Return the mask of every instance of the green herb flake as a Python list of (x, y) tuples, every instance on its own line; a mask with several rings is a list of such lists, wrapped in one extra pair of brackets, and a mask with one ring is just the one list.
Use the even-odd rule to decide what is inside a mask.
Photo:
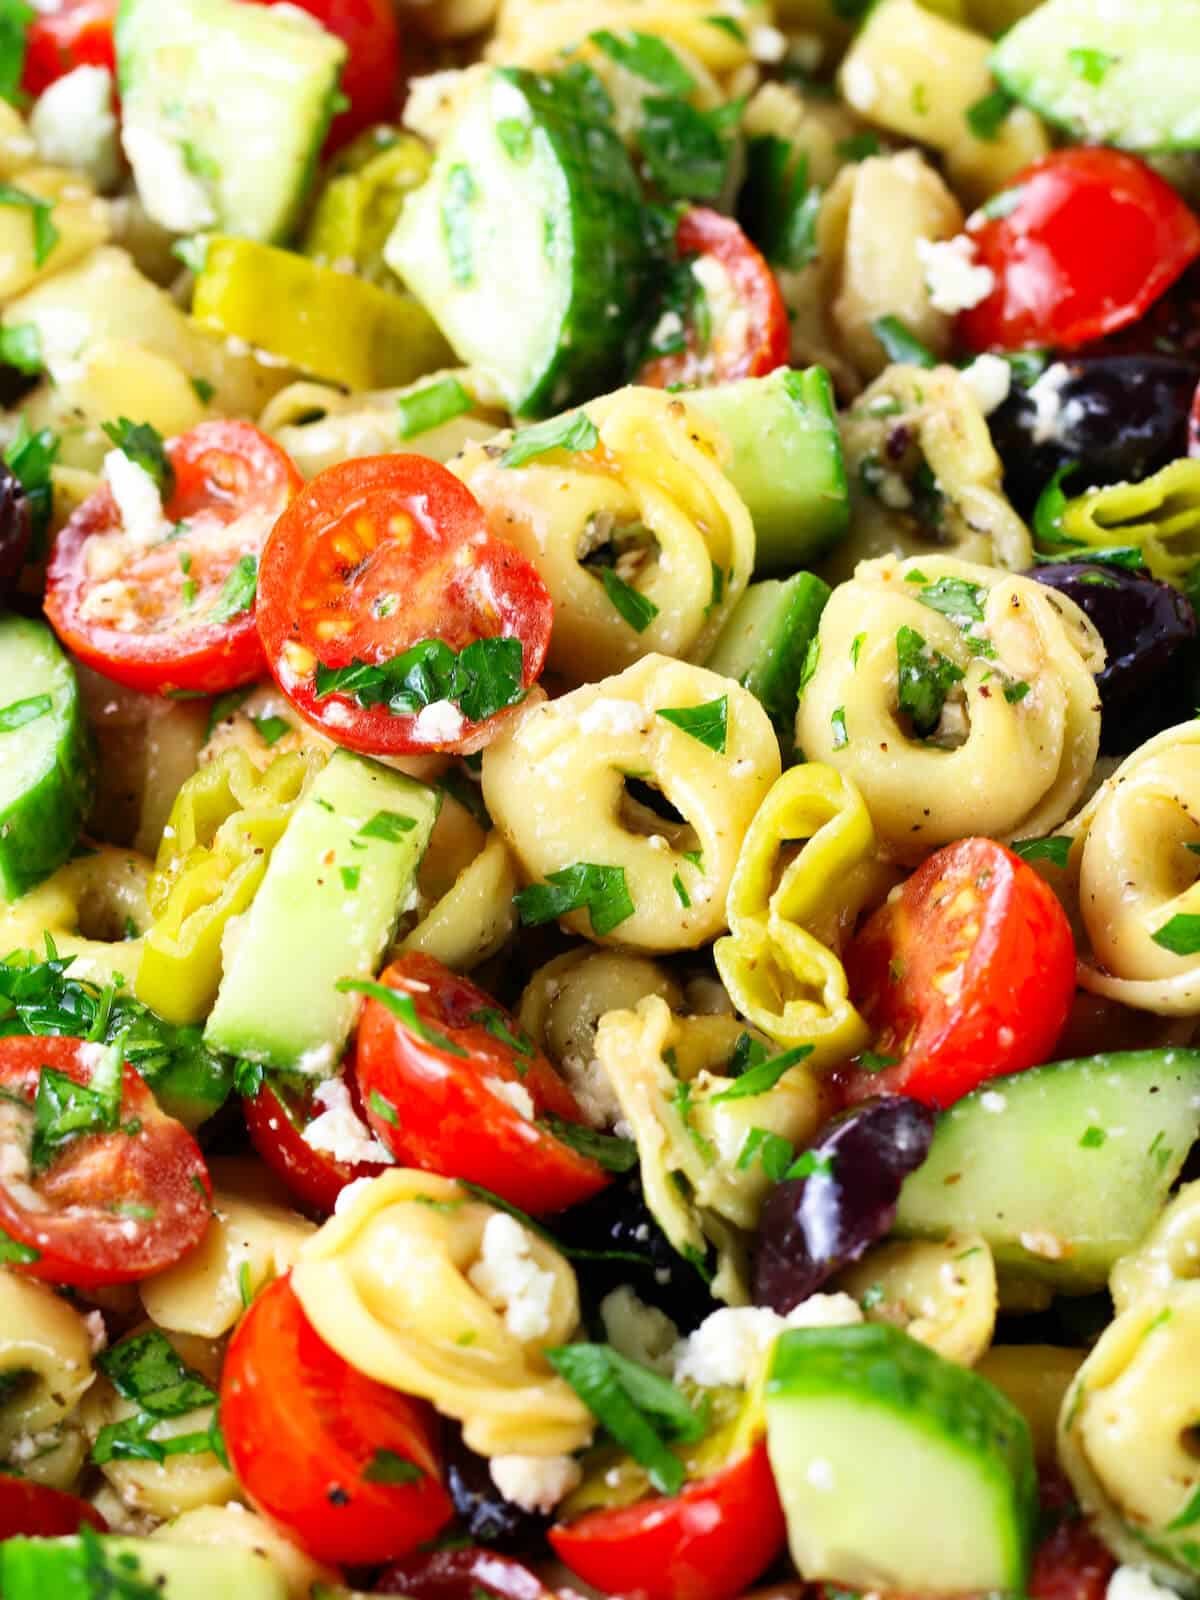
[(658, 606), (625, 581), (611, 567), (603, 567), (600, 574), (605, 591), (614, 608), (637, 633), (643, 633), (660, 611)]
[(688, 97), (696, 88), (696, 81), (673, 50), (661, 38), (634, 30), (622, 37), (604, 28), (589, 34), (589, 40), (622, 69), (671, 95)]
[(1068, 49), (1066, 53), (1068, 62), (1076, 75), (1092, 86), (1098, 86), (1102, 84), (1111, 67), (1118, 63), (1119, 58), (1101, 49), (1081, 46)]
[(447, 174), (440, 210), (442, 234), (446, 250), (452, 281), (459, 287), (469, 286), (475, 279), (474, 254), (470, 210), (477, 196), (477, 187), (469, 168), (462, 163), (452, 166)]
[(908, 715), (918, 736), (924, 738), (936, 731), (947, 696), (952, 687), (963, 679), (965, 673), (948, 658), (928, 646), (923, 636), (908, 626), (901, 626), (896, 635), (898, 676), (897, 685), (899, 711)]
[(806, 1179), (814, 1176), (828, 1178), (833, 1177), (834, 1163), (832, 1156), (823, 1156), (810, 1149), (803, 1152), (788, 1169), (785, 1175), (788, 1179)]
[(642, 122), (637, 135), (640, 153), (652, 183), (667, 200), (712, 200), (721, 196), (735, 147), (734, 133), (741, 116), (742, 102), (734, 102), (706, 112), (698, 110), (686, 100), (671, 96), (648, 96), (642, 102)]
[(254, 1297), (254, 1291), (249, 1260), (244, 1260), (240, 1263), (238, 1274), (239, 1297), (244, 1309), (249, 1309)]
[(376, 1090), (371, 1090), (368, 1099), (368, 1104), (371, 1110), (385, 1122), (392, 1126), (399, 1126), (399, 1118), (396, 1108)]
[(255, 603), (258, 579), (258, 557), (252, 554), (241, 556), (227, 576), (217, 600), (207, 618), (211, 623), (224, 623), (243, 612), (249, 610)]
[(998, 191), (979, 208), (979, 215), (986, 220), (1000, 220), (1010, 215), (1023, 203), (1025, 192), (1024, 185), (1018, 185)]
[(595, 1162), (609, 1173), (624, 1173), (630, 1171), (637, 1165), (637, 1147), (632, 1140), (598, 1131), (587, 1126), (551, 1115), (544, 1115), (537, 1119), (538, 1125), (544, 1127), (560, 1141), (579, 1154)]
[(511, 443), (500, 459), (500, 466), (507, 468), (519, 467), (531, 460), (554, 450), (581, 452), (593, 449), (599, 442), (599, 431), (585, 411), (577, 410), (519, 430), (513, 434)]
[(40, 330), (36, 324), (28, 323), (9, 327), (0, 327), (0, 364), (13, 368), (25, 374), (31, 375), (41, 371), (43, 364)]
[(0, 709), (0, 733), (15, 731), (47, 715), (52, 710), (53, 700), (50, 694), (46, 693), (14, 701)]
[(250, 719), (257, 732), (267, 746), (271, 748), (282, 738), (293, 730), (293, 725), (284, 717), (277, 715), (269, 715)]
[(988, 142), (995, 141), (999, 136), (1011, 110), (1016, 103), (1013, 97), (1003, 87), (996, 87), (972, 103), (964, 113), (965, 120), (970, 131), (977, 139)]
[(175, 478), (162, 435), (149, 423), (136, 423), (123, 416), (115, 421), (102, 424), (103, 431), (117, 449), (142, 470), (155, 482), (163, 501), (170, 499), (174, 491)]
[(1030, 863), (1045, 862), (1059, 869), (1066, 869), (1073, 841), (1069, 836), (1058, 835), (1015, 841), (1008, 847), (1022, 859)]
[(869, 132), (863, 132), (841, 140), (836, 143), (835, 150), (838, 157), (849, 162), (859, 161), (877, 156), (881, 153), (882, 145), (877, 135)]
[(731, 16), (721, 15), (712, 15), (704, 19), (708, 26), (720, 29), (736, 41), (743, 44), (747, 42), (747, 37), (744, 29), (740, 23)]
[(1006, 682), (1003, 692), (1005, 701), (1010, 704), (1018, 704), (1024, 700), (1031, 691), (1031, 686), (1027, 681)]
[(869, 1285), (860, 1298), (860, 1306), (865, 1312), (874, 1309), (884, 1302), (886, 1295), (883, 1285), (877, 1282)]
[(466, 1059), (468, 1052), (418, 1017), (412, 996), (374, 981), (345, 978), (334, 984), (337, 992), (361, 994), (380, 1003), (411, 1033), (426, 1043), (448, 1054)]
[(798, 697), (803, 694), (805, 689), (816, 673), (820, 658), (820, 641), (818, 635), (814, 635), (808, 642), (802, 664), (797, 693)]
[(504, 1012), (495, 1007), (485, 1007), (470, 1014), (468, 1020), (480, 1024), (494, 1038), (505, 1044), (519, 1055), (531, 1059), (536, 1055), (535, 1045), (522, 1030), (516, 1034), (509, 1026)]
[(513, 162), (522, 163), (528, 159), (533, 147), (532, 130), (530, 124), (517, 118), (505, 118), (499, 120), (495, 126), (496, 137)]
[(1196, 1525), (1200, 1520), (1200, 1486), (1194, 1490), (1181, 1510), (1164, 1528), (1164, 1532), (1174, 1532)]
[(962, 579), (945, 577), (930, 583), (922, 575), (910, 574), (907, 581), (919, 581), (924, 585), (916, 598), (925, 606), (948, 617), (961, 627), (971, 622), (981, 622), (984, 618), (985, 591), (978, 586)]
[(155, 1418), (176, 1417), (216, 1401), (216, 1393), (202, 1376), (186, 1365), (163, 1333), (156, 1328), (128, 1337), (95, 1357), (95, 1363), (119, 1392)]
[(41, 1252), (35, 1248), (24, 1244), (14, 1239), (4, 1230), (0, 1228), (0, 1266), (11, 1265), (29, 1265), (39, 1260)]
[(577, 910), (587, 909), (592, 930), (597, 937), (604, 937), (634, 914), (635, 906), (629, 893), (624, 867), (582, 863), (577, 863), (547, 875), (546, 882), (531, 885), (514, 895), (514, 902), (523, 926), (535, 926), (555, 920)]
[(389, 842), (398, 842), (415, 829), (416, 825), (415, 819), (403, 814), (388, 810), (381, 810), (373, 815), (358, 831), (356, 837), (364, 839), (377, 839)]
[(192, 389), (201, 403), (206, 406), (212, 401), (215, 393), (214, 385), (208, 380), (202, 377), (196, 376), (189, 379)]
[(680, 874), (676, 872), (673, 876), (672, 882), (674, 891), (681, 906), (685, 910), (690, 909), (692, 904), (690, 896), (682, 881)]
[(937, 365), (936, 357), (904, 324), (899, 318), (892, 314), (875, 319), (871, 324), (872, 331), (884, 350), (889, 362), (911, 365), (929, 369)]
[(794, 1148), (791, 1142), (782, 1136), (760, 1127), (752, 1127), (747, 1133), (736, 1163), (736, 1170), (746, 1171), (751, 1169), (756, 1159), (764, 1172), (772, 1181), (777, 1182), (781, 1180), (794, 1159)]
[(1165, 924), (1152, 934), (1153, 941), (1161, 947), (1178, 956), (1189, 956), (1200, 953), (1200, 914), (1179, 913), (1169, 919)]
[(849, 738), (844, 707), (837, 707), (830, 718), (833, 735), (833, 750), (843, 749), (849, 742)]
[(26, 59), (28, 28), (37, 13), (23, 0), (0, 0), (0, 97), (12, 104), (22, 104), (21, 83)]
[(728, 712), (728, 695), (693, 707), (661, 708), (656, 711), (657, 716), (677, 727), (708, 748), (721, 754), (726, 751)]
[(866, 640), (868, 635), (864, 632), (860, 632), (854, 636), (851, 643), (850, 650), (850, 658), (852, 666), (857, 667), (861, 652), (862, 647)]
[[(810, 1056), (814, 1047), (810, 1045), (802, 1045), (762, 1060), (766, 1053), (761, 1046), (757, 1047), (760, 1057), (736, 1078), (729, 1088), (723, 1090), (711, 1097), (711, 1104), (755, 1097), (767, 1093), (776, 1086), (787, 1072)], [(748, 1035), (741, 1035), (753, 1046), (754, 1042)]]
[(900, 1058), (867, 1050), (860, 1053), (856, 1063), (860, 1070), (870, 1074), (878, 1073), (899, 1064)]
[(400, 396), (397, 401), (399, 440), (404, 441), (422, 435), (471, 410), (474, 402), (458, 378), (448, 377)]
[(1108, 1136), (1105, 1130), (1098, 1126), (1092, 1125), (1087, 1128), (1079, 1140), (1079, 1147), (1085, 1149), (1097, 1149), (1102, 1147), (1107, 1141)]
[(357, 659), (344, 668), (331, 669), (318, 662), (314, 683), (318, 699), (332, 693), (342, 693), (365, 708), (384, 706), (393, 715), (417, 715), (427, 706), (444, 701), (456, 703), (465, 719), (481, 723), (502, 710), (520, 703), (528, 693), (523, 687), (523, 644), (519, 638), (493, 637), (473, 641), (458, 654), (441, 639), (423, 639), (395, 658), (375, 664)]
[(347, 892), (355, 892), (359, 886), (361, 869), (356, 866), (344, 866), (339, 869), (343, 886)]
[(389, 1449), (378, 1448), (362, 1473), (364, 1481), (393, 1485), (405, 1485), (421, 1482), (426, 1474), (412, 1461)]
[(255, 1099), (261, 1091), (265, 1080), (265, 1069), (262, 1063), (243, 1059), (237, 1061), (234, 1071), (234, 1089), (237, 1094), (247, 1099)]
[(60, 233), (53, 220), (53, 202), (27, 192), (6, 183), (0, 183), (0, 206), (27, 210), (31, 213), (34, 265), (38, 268), (43, 266), (60, 239)]

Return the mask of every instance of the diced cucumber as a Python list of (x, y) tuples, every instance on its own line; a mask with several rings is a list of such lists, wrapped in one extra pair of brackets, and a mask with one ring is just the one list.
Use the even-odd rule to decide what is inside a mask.
[(725, 625), (706, 664), (709, 669), (735, 679), (757, 697), (769, 714), (786, 756), (794, 749), (794, 730), (800, 683), (808, 650), (816, 635), (820, 617), (831, 592), (828, 584), (811, 573), (801, 572), (786, 580), (768, 580), (750, 584)]
[(849, 494), (831, 382), (823, 367), (802, 370), (780, 369), (763, 378), (753, 378), (687, 393), (687, 402), (722, 427), (734, 451), (726, 472), (750, 511), (756, 534), (755, 573), (791, 572), (814, 561), (845, 534), (849, 520)]
[(122, 104), (123, 139), (143, 204), (151, 217), (176, 232), (209, 228), (270, 242), (288, 236), (301, 211), (334, 110), (345, 44), (294, 7), (249, 5), (224, 0), (121, 0), (116, 23), (116, 43)]
[(80, 1538), (11, 1538), (0, 1543), (0, 1593), (8, 1600), (95, 1600), (101, 1596), (122, 1597), (155, 1594), (166, 1600), (214, 1600), (220, 1596), (237, 1596), (239, 1600), (287, 1600), (288, 1586), (266, 1555), (243, 1547), (175, 1543), (159, 1538), (105, 1537), (87, 1534)]
[(802, 1576), (867, 1589), (944, 1595), (997, 1590), (1023, 1595), (1038, 1498), (1029, 1429), (1021, 1414), (993, 1386), (884, 1323), (786, 1331), (775, 1344), (766, 1385), (768, 1451), (787, 1521), (790, 1550)]
[(90, 741), (79, 698), (74, 670), (46, 624), (16, 616), (0, 617), (0, 813), (0, 891), (7, 900), (19, 896), (61, 866), (70, 854), (91, 801), (93, 772)]
[(608, 120), (598, 114), (569, 76), (551, 78), (507, 67), (485, 74), (440, 146), (431, 177), (407, 202), (385, 250), (385, 260), (425, 304), (462, 360), (488, 374), (513, 412), (546, 416), (619, 383), (624, 349), (640, 294), (646, 256), (639, 187), (630, 159)]
[(1081, 140), (1138, 151), (1200, 148), (1200, 6), (1200, 0), (1046, 0), (1007, 32), (993, 51), (991, 64), (994, 75), (1008, 92)]
[(235, 934), (204, 1040), (214, 1048), (281, 1069), (327, 1076), (334, 1071), (359, 1006), (359, 997), (336, 990), (339, 979), (373, 977), (412, 893), (416, 874), (441, 804), (439, 792), (366, 758), (337, 750), (300, 802), (274, 851), (263, 882)]
[(1200, 1052), (1180, 1049), (1125, 1052), (1051, 1064), (988, 1082), (941, 1116), (927, 1161), (903, 1184), (896, 1229), (909, 1236), (939, 1237), (975, 1229), (986, 1237), (998, 1264), (1047, 1283), (1062, 1293), (1086, 1293), (1102, 1288), (1115, 1261), (1135, 1247), (1155, 1220), (1200, 1128)]

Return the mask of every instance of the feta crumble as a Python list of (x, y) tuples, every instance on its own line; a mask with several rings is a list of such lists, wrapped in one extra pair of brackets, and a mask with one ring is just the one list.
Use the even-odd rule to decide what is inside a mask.
[(113, 76), (106, 67), (81, 65), (51, 84), (38, 99), (30, 115), (29, 125), (42, 161), (83, 171), (99, 191), (114, 187), (120, 175), (121, 167), (117, 117), (115, 113)]
[(103, 475), (109, 486), (121, 517), (122, 529), (127, 539), (142, 549), (158, 543), (171, 532), (171, 526), (165, 519), (160, 490), (154, 478), (121, 449), (107, 452), (103, 465)]
[(484, 1087), (514, 1110), (526, 1121), (533, 1121), (535, 1117), (535, 1105), (528, 1091), (517, 1082), (496, 1077), (484, 1078)]
[(431, 744), (452, 742), (461, 737), (465, 724), (461, 711), (449, 700), (438, 700), (422, 708), (417, 717), (413, 729), (415, 737), (422, 742)]
[(319, 1083), (312, 1098), (324, 1109), (303, 1131), (304, 1142), (312, 1149), (328, 1153), (337, 1161), (352, 1165), (362, 1163), (390, 1164), (394, 1159), (357, 1115), (345, 1082), (335, 1077)]
[(176, 143), (157, 128), (126, 121), (122, 131), (122, 143), (133, 172), (139, 196), (148, 215), (168, 230), (179, 233), (193, 233), (212, 226), (217, 220), (217, 214), (205, 186), (188, 169), (182, 150)]
[(1110, 1578), (1106, 1591), (1106, 1600), (1178, 1600), (1175, 1591), (1159, 1584), (1143, 1569), (1127, 1565), (1117, 1567)]
[(1057, 442), (1060, 436), (1061, 415), (1063, 408), (1062, 389), (1072, 376), (1066, 363), (1057, 362), (1050, 365), (1029, 388), (1028, 395), (1035, 408), (1034, 424), (1031, 433), (1031, 439), (1034, 444)]
[(646, 725), (646, 711), (638, 702), (614, 698), (601, 698), (594, 701), (579, 714), (578, 727), (583, 734), (598, 733), (616, 735), (642, 732)]
[(1008, 397), (1012, 387), (1012, 366), (1004, 358), (993, 354), (986, 353), (977, 357), (961, 374), (985, 416), (989, 415), (1001, 406)]
[(554, 1274), (539, 1267), (532, 1254), (532, 1240), (524, 1227), (504, 1212), (489, 1217), (484, 1231), (480, 1258), (469, 1270), (467, 1276), (472, 1285), (494, 1308), (503, 1312), (506, 1325), (513, 1337), (524, 1342), (545, 1336), (551, 1328), (551, 1305), (555, 1283)]
[(766, 1307), (726, 1307), (714, 1312), (674, 1351), (674, 1381), (690, 1378), (701, 1386), (744, 1386), (751, 1382), (777, 1337), (788, 1328), (850, 1325), (863, 1321), (860, 1307), (849, 1295), (839, 1294), (810, 1296), (785, 1317)]
[(924, 271), (926, 285), (934, 309), (952, 316), (977, 305), (991, 293), (995, 285), (995, 277), (990, 268), (976, 263), (977, 244), (967, 234), (960, 234), (949, 240), (938, 241), (922, 238), (917, 240), (916, 247), (918, 258)]
[(504, 1498), (528, 1512), (548, 1513), (578, 1485), (582, 1478), (582, 1469), (572, 1457), (564, 1455), (543, 1458), (518, 1455), (503, 1455), (491, 1458), (489, 1465), (492, 1480)]

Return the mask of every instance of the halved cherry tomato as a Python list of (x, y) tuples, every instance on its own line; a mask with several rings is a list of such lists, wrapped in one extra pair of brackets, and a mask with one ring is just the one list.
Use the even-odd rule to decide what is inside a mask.
[(706, 293), (707, 284), (697, 281), (696, 290), (707, 310), (708, 331), (703, 334), (694, 311), (681, 333), (683, 347), (645, 362), (635, 382), (662, 389), (678, 383), (706, 386), (767, 374), (788, 362), (790, 339), (787, 311), (777, 282), (768, 264), (735, 221), (712, 210), (695, 206), (684, 213), (678, 224), (674, 246), (682, 262), (703, 267), (705, 280), (714, 279), (722, 286), (719, 294)]
[(357, 1565), (397, 1559), (437, 1533), (453, 1515), (453, 1506), (441, 1482), (434, 1413), (427, 1405), (364, 1376), (323, 1343), (309, 1323), (287, 1277), (263, 1290), (240, 1322), (228, 1349), (222, 1377), (219, 1413), (231, 1465), (252, 1503), (319, 1561)]
[(1066, 1480), (1057, 1470), (1043, 1471), (1038, 1482), (1043, 1522), (1053, 1524), (1043, 1535), (1035, 1551), (1027, 1592), (1030, 1600), (1104, 1600), (1108, 1584), (1117, 1563), (1083, 1515)]
[(928, 859), (870, 919), (846, 951), (845, 964), (854, 1000), (877, 1033), (873, 1051), (897, 1062), (876, 1074), (851, 1068), (841, 1079), (848, 1098), (855, 1101), (882, 1092), (902, 1093), (928, 1104), (948, 1106), (990, 1077), (1018, 1071), (1047, 1060), (1068, 1015), (1075, 987), (1075, 954), (1070, 926), (1057, 898), (1038, 874), (1004, 846), (985, 838), (970, 838), (947, 846)]
[(83, 1086), (89, 1086), (101, 1047), (71, 1038), (14, 1036), (0, 1039), (0, 1142), (9, 1156), (0, 1185), (0, 1243), (6, 1264), (14, 1271), (55, 1283), (93, 1286), (137, 1281), (172, 1264), (197, 1244), (207, 1228), (211, 1209), (211, 1186), (205, 1162), (193, 1138), (181, 1124), (160, 1110), (149, 1088), (130, 1066), (124, 1065), (119, 1124), (114, 1131), (82, 1132), (58, 1146), (42, 1172), (28, 1171), (34, 1127), (33, 1109), (43, 1066)]
[[(559, 1211), (597, 1194), (610, 1180), (599, 1163), (569, 1147), (543, 1121), (548, 1116), (573, 1125), (584, 1122), (577, 1101), (540, 1051), (523, 1035), (517, 1022), (487, 993), (430, 957), (415, 953), (402, 956), (381, 974), (381, 983), (411, 999), (421, 1032), (413, 1031), (379, 1000), (366, 999), (358, 1027), (355, 1072), (370, 1126), (401, 1163), (484, 1186), (533, 1214)], [(521, 1101), (537, 1120), (522, 1114)]]
[[(335, 118), (326, 146), (327, 150), (335, 149), (372, 124), (390, 120), (398, 109), (402, 64), (400, 36), (393, 0), (290, 0), (311, 15), (329, 31), (345, 41), (349, 52), (342, 74), (340, 87), (350, 105)], [(252, 0), (259, 4), (277, 4), (281, 0)]]
[(710, 1477), (689, 1484), (676, 1497), (648, 1499), (626, 1507), (588, 1512), (575, 1521), (550, 1528), (548, 1538), (557, 1555), (574, 1573), (595, 1587), (630, 1600), (727, 1600), (741, 1593), (782, 1550), (787, 1532), (764, 1441), (759, 1441), (745, 1455)]
[(303, 482), (287, 454), (257, 427), (238, 421), (207, 421), (167, 444), (166, 452), (175, 476), (174, 490), (167, 502), (162, 536), (147, 545), (125, 533), (117, 504), (107, 484), (84, 503), (57, 536), (48, 574), (45, 611), (56, 632), (78, 657), (111, 679), (141, 691), (221, 693), (256, 679), (264, 666), (254, 615), (254, 578), (260, 554), (272, 526)]
[(21, 88), (32, 97), (39, 96), (50, 84), (80, 66), (102, 66), (115, 73), (115, 52), (113, 30), (119, 0), (44, 0), (36, 8), (27, 30), (27, 50)]
[[(329, 1152), (312, 1148), (303, 1137), (303, 1129), (318, 1114), (310, 1093), (277, 1083), (264, 1083), (255, 1097), (243, 1097), (243, 1109), (251, 1142), (268, 1167), (280, 1178), (303, 1208), (322, 1217), (332, 1214), (339, 1193), (349, 1182), (378, 1175), (387, 1169), (386, 1164), (362, 1163), (352, 1164), (336, 1160)], [(352, 1072), (345, 1075), (352, 1097), (357, 1093)]]
[(479, 1600), (494, 1596), (498, 1600), (554, 1600), (554, 1595), (532, 1571), (514, 1558), (483, 1548), (427, 1552), (389, 1565), (376, 1580), (373, 1593), (384, 1595), (404, 1595), (410, 1600)]
[(432, 719), (361, 700), (350, 688), (318, 693), (317, 671), (365, 663), (377, 668), (425, 641), (440, 640), (456, 653), (481, 639), (517, 639), (522, 645), (519, 689), (528, 690), (542, 671), (553, 619), (553, 604), (538, 571), (518, 550), (489, 534), (482, 509), (464, 485), (440, 464), (416, 455), (400, 454), (355, 460), (329, 468), (313, 479), (279, 520), (263, 554), (259, 590), (258, 623), (270, 668), (286, 695), (306, 719), (337, 743), (369, 754), (470, 753), (485, 745), (512, 712), (503, 708), (474, 722), (458, 715), (456, 706)]
[(957, 331), (968, 346), (977, 350), (1043, 345), (1069, 350), (1137, 320), (1200, 254), (1200, 220), (1165, 180), (1138, 158), (1110, 149), (1077, 147), (1054, 152), (1013, 178), (1003, 193), (1013, 201), (1010, 207), (991, 205), (994, 215), (967, 224), (981, 263), (995, 274), (995, 288), (980, 304), (960, 314)]
[(74, 1534), (84, 1523), (102, 1532), (108, 1532), (107, 1522), (93, 1506), (72, 1494), (0, 1471), (0, 1541), (14, 1537), (56, 1537)]

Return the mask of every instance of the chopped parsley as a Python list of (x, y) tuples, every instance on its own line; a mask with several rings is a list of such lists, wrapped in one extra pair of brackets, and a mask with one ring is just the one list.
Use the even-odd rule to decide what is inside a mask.
[(1049, 547), (1062, 546), (1071, 542), (1063, 538), (1062, 521), (1067, 503), (1067, 497), (1062, 488), (1063, 482), (1071, 475), (1079, 470), (1081, 463), (1077, 461), (1069, 461), (1060, 465), (1039, 495), (1033, 514), (1033, 528), (1038, 542)]
[(457, 378), (448, 377), (400, 396), (397, 402), (398, 418), (398, 437), (402, 441), (421, 435), (471, 410), (473, 403), (469, 394)]
[(898, 708), (910, 717), (915, 732), (923, 739), (933, 733), (939, 723), (947, 696), (953, 686), (964, 678), (964, 672), (948, 658), (928, 646), (923, 636), (908, 626), (901, 626), (896, 635), (898, 675)]
[(824, 1156), (811, 1149), (804, 1151), (791, 1165), (784, 1176), (789, 1179), (805, 1179), (815, 1176), (828, 1178), (833, 1176), (834, 1164), (832, 1156)]
[(40, 1260), (40, 1251), (33, 1247), (24, 1244), (14, 1239), (0, 1228), (0, 1266), (9, 1265), (27, 1265)]
[(685, 100), (671, 96), (649, 96), (642, 101), (642, 122), (637, 135), (640, 153), (650, 179), (663, 196), (670, 200), (718, 199), (724, 189), (736, 143), (734, 135), (742, 113), (742, 102), (733, 102), (704, 113)]
[(251, 608), (255, 603), (258, 580), (258, 557), (252, 554), (247, 554), (240, 557), (228, 574), (215, 604), (206, 619), (213, 623), (223, 623)]
[(406, 1485), (422, 1481), (425, 1475), (421, 1468), (410, 1460), (389, 1449), (378, 1448), (361, 1474), (365, 1481), (394, 1485)]
[(937, 365), (936, 357), (904, 324), (899, 318), (893, 315), (887, 315), (874, 320), (871, 325), (872, 331), (882, 346), (889, 362), (906, 364), (928, 369)]
[(60, 233), (53, 220), (53, 202), (8, 184), (0, 182), (0, 206), (29, 210), (32, 220), (33, 256), (35, 267), (43, 266), (60, 239)]
[(844, 707), (837, 707), (833, 712), (830, 719), (833, 736), (833, 750), (843, 749), (849, 742), (849, 738)]
[[(959, 578), (943, 577), (930, 584), (921, 574), (919, 580), (923, 586), (916, 597), (921, 604), (948, 617), (960, 626), (983, 620), (985, 592), (981, 587)], [(908, 574), (908, 581), (918, 581), (918, 574)]]
[(318, 662), (314, 681), (318, 699), (333, 693), (344, 694), (365, 708), (384, 706), (393, 715), (416, 715), (427, 706), (444, 701), (456, 703), (465, 719), (478, 723), (523, 700), (527, 692), (523, 687), (523, 644), (519, 638), (497, 637), (476, 640), (457, 653), (441, 639), (423, 639), (395, 658), (376, 664), (356, 659), (344, 668), (329, 668)]
[(740, 1171), (750, 1170), (756, 1159), (765, 1173), (772, 1181), (779, 1182), (783, 1177), (794, 1160), (794, 1148), (789, 1140), (771, 1131), (755, 1126), (748, 1131), (736, 1163), (736, 1169)]
[(357, 837), (367, 839), (377, 839), (389, 842), (397, 842), (416, 827), (416, 820), (404, 814), (387, 810), (378, 811), (358, 830)]
[(629, 893), (624, 867), (583, 863), (577, 863), (547, 875), (546, 882), (533, 884), (515, 894), (514, 902), (523, 925), (534, 926), (555, 920), (574, 911), (587, 909), (593, 934), (602, 938), (634, 914), (635, 906)]
[(677, 871), (673, 876), (672, 883), (675, 894), (682, 908), (686, 910), (691, 908), (691, 899), (679, 873)]
[(657, 710), (656, 715), (677, 727), (710, 749), (720, 753), (725, 753), (727, 737), (728, 695), (694, 707), (662, 708)]
[(162, 435), (149, 423), (135, 423), (123, 415), (115, 422), (103, 423), (103, 431), (117, 449), (155, 481), (163, 500), (169, 500), (174, 490), (175, 475), (166, 451)]
[(1014, 841), (1010, 846), (1014, 853), (1029, 863), (1044, 862), (1061, 869), (1067, 866), (1073, 841), (1069, 836), (1059, 835)]
[(406, 1030), (422, 1041), (453, 1056), (467, 1058), (468, 1052), (418, 1017), (412, 996), (374, 981), (345, 978), (334, 984), (339, 993), (359, 993), (383, 1005), (401, 1024)]
[(669, 45), (654, 35), (636, 31), (620, 36), (605, 28), (589, 34), (589, 40), (614, 62), (626, 71), (670, 95), (688, 96), (696, 89), (695, 79)]
[(1067, 59), (1073, 71), (1088, 84), (1098, 86), (1102, 84), (1110, 68), (1118, 62), (1119, 58), (1102, 49), (1080, 46), (1067, 49)]
[(971, 133), (980, 140), (990, 142), (997, 139), (1009, 114), (1015, 103), (1014, 98), (1003, 87), (997, 87), (973, 102), (964, 112), (965, 120)]
[(0, 363), (30, 375), (39, 372), (43, 365), (43, 359), (40, 330), (36, 324), (27, 323), (11, 327), (0, 327)]
[(558, 1139), (579, 1154), (596, 1162), (607, 1172), (624, 1173), (632, 1170), (637, 1164), (637, 1148), (632, 1140), (598, 1131), (584, 1124), (572, 1122), (552, 1115), (543, 1115), (537, 1119), (540, 1126), (544, 1126)]
[(272, 747), (282, 738), (292, 730), (292, 724), (284, 717), (277, 715), (251, 718), (252, 724), (268, 748)]
[(1188, 956), (1200, 953), (1200, 914), (1180, 913), (1172, 917), (1152, 935), (1153, 941), (1161, 947), (1176, 955)]
[(658, 606), (625, 581), (611, 567), (604, 567), (599, 574), (610, 602), (625, 621), (638, 633), (644, 632), (659, 612)]
[(1101, 1148), (1107, 1141), (1108, 1136), (1105, 1130), (1098, 1126), (1092, 1125), (1087, 1128), (1079, 1140), (1080, 1147), (1086, 1149), (1094, 1149)]
[(711, 1097), (711, 1104), (756, 1097), (773, 1089), (788, 1071), (812, 1054), (813, 1046), (806, 1045), (793, 1048), (769, 1057), (766, 1048), (746, 1033), (739, 1037), (728, 1067), (735, 1080), (730, 1086)]
[(551, 451), (560, 450), (579, 452), (593, 449), (600, 439), (596, 426), (583, 410), (578, 410), (517, 431), (500, 461), (501, 467), (514, 468)]

